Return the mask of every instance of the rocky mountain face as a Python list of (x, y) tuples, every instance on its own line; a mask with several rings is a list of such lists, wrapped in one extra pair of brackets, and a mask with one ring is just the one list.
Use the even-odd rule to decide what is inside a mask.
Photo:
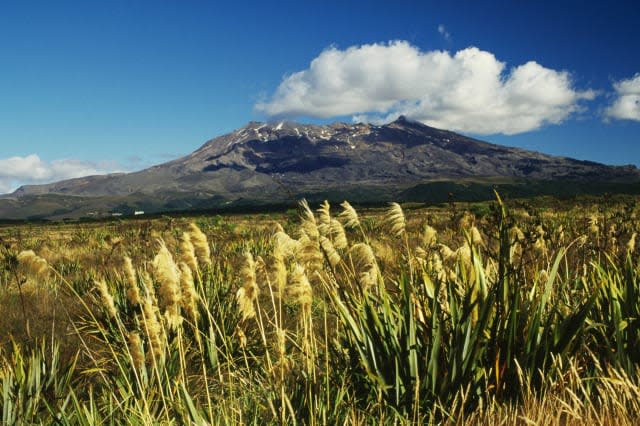
[(16, 205), (35, 197), (54, 196), (110, 199), (112, 204), (127, 198), (157, 210), (219, 205), (238, 201), (264, 203), (283, 201), (302, 196), (352, 193), (402, 190), (428, 181), (485, 178), (507, 178), (536, 180), (613, 181), (638, 180), (640, 173), (634, 166), (616, 167), (490, 144), (451, 132), (437, 129), (401, 118), (385, 125), (339, 123), (322, 126), (284, 122), (269, 124), (253, 122), (231, 133), (212, 139), (190, 155), (134, 173), (86, 177), (44, 185), (23, 186), (6, 198)]

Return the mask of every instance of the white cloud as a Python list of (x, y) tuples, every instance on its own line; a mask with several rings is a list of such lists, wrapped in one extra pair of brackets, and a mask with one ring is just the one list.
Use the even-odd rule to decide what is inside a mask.
[(640, 121), (640, 73), (636, 73), (632, 78), (625, 80), (621, 80), (614, 83), (614, 88), (616, 95), (614, 102), (605, 110), (605, 117), (610, 118), (624, 120), (631, 120)]
[(444, 39), (448, 41), (451, 39), (451, 35), (450, 34), (446, 29), (446, 28), (443, 24), (439, 24), (437, 29), (439, 34), (441, 34)]
[(24, 157), (17, 156), (4, 159), (0, 159), (0, 194), (11, 192), (21, 185), (28, 184), (36, 184), (53, 182), (78, 177), (115, 172), (117, 168), (115, 164), (107, 162), (89, 162), (72, 159), (66, 159), (50, 161), (43, 161), (37, 154), (32, 154)]
[(546, 124), (559, 124), (581, 109), (580, 101), (594, 98), (596, 93), (590, 90), (577, 91), (568, 72), (546, 68), (533, 61), (509, 69), (491, 53), (472, 47), (451, 54), (445, 51), (422, 51), (405, 41), (395, 41), (387, 44), (373, 44), (351, 47), (343, 51), (331, 46), (312, 61), (309, 68), (285, 77), (269, 101), (256, 104), (257, 111), (273, 117), (310, 116), (324, 118), (349, 115), (366, 120), (382, 119), (387, 121), (401, 114), (435, 127), (481, 134), (512, 134), (534, 130)]

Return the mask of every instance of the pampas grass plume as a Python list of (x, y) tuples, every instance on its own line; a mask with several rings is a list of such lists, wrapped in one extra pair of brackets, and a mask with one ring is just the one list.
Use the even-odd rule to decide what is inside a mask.
[(308, 204), (306, 200), (303, 199), (300, 203), (300, 206), (302, 210), (301, 219), (302, 220), (301, 227), (302, 232), (306, 234), (312, 240), (317, 240), (320, 235), (315, 217)]
[(189, 225), (191, 241), (194, 247), (196, 255), (199, 261), (203, 264), (209, 266), (211, 265), (211, 256), (209, 244), (206, 236), (194, 222)]
[(182, 295), (181, 302), (181, 306), (189, 319), (194, 325), (198, 320), (199, 312), (198, 314), (197, 303), (199, 298), (195, 288), (192, 271), (190, 267), (185, 263), (181, 262), (179, 266), (180, 272), (181, 293)]
[(108, 314), (109, 318), (114, 319), (117, 317), (117, 309), (116, 309), (113, 297), (110, 292), (106, 283), (103, 279), (95, 281), (95, 285), (98, 290), (102, 304)]
[(17, 257), (19, 264), (25, 271), (35, 276), (41, 276), (45, 275), (48, 270), (48, 264), (46, 260), (35, 254), (34, 250), (26, 250), (19, 253)]
[(284, 292), (286, 286), (287, 280), (287, 268), (285, 262), (285, 257), (282, 251), (282, 249), (279, 245), (275, 245), (273, 253), (273, 263), (271, 275), (271, 281), (275, 283), (276, 291), (278, 295), (282, 296)]
[(372, 249), (367, 243), (357, 243), (351, 247), (350, 252), (356, 264), (361, 271), (360, 276), (361, 283), (364, 290), (376, 285), (378, 281), (379, 269)]
[(331, 219), (330, 226), (330, 233), (334, 247), (337, 249), (342, 250), (346, 249), (348, 246), (348, 242), (344, 228), (340, 222), (335, 219)]
[(181, 300), (180, 275), (177, 267), (173, 259), (164, 242), (160, 239), (160, 249), (153, 262), (154, 272), (156, 279), (160, 285), (159, 292), (161, 305), (165, 312), (165, 317), (170, 328), (175, 329), (181, 324), (182, 320), (180, 313), (179, 305)]
[(476, 226), (472, 226), (470, 230), (470, 235), (471, 241), (473, 245), (480, 245), (483, 243), (483, 239), (477, 227)]
[(386, 220), (391, 226), (391, 232), (397, 236), (400, 236), (406, 232), (406, 221), (404, 213), (401, 207), (397, 202), (391, 203), (386, 215)]
[(145, 357), (142, 342), (140, 335), (136, 332), (130, 332), (128, 336), (129, 349), (131, 356), (132, 363), (136, 369), (140, 370), (144, 365), (145, 361)]
[(243, 286), (236, 292), (236, 298), (243, 321), (255, 317), (256, 313), (254, 303), (259, 294), (259, 289), (256, 280), (256, 268), (254, 259), (250, 252), (245, 252), (245, 264), (241, 270), (241, 274), (243, 282)]
[(286, 233), (283, 231), (279, 231), (274, 234), (273, 241), (274, 239), (274, 244), (278, 249), (283, 257), (287, 258), (292, 256), (300, 250), (300, 242), (292, 238)]
[(434, 246), (437, 242), (437, 233), (436, 229), (435, 229), (429, 225), (425, 225), (423, 230), (422, 237), (422, 242), (426, 248), (428, 248)]
[(332, 243), (327, 237), (321, 236), (320, 241), (321, 246), (332, 268), (335, 268), (341, 261), (340, 255), (337, 252)]
[(194, 272), (198, 272), (198, 267), (195, 249), (193, 244), (191, 240), (191, 234), (188, 232), (184, 232), (180, 239), (180, 243), (179, 247), (180, 251), (180, 260), (184, 263)]
[(162, 362), (164, 354), (164, 332), (156, 313), (156, 308), (150, 298), (146, 298), (143, 304), (143, 321), (151, 350), (147, 354), (147, 359), (151, 362)]
[(162, 304), (162, 308), (179, 303), (180, 299), (180, 289), (179, 285), (180, 279), (178, 271), (171, 254), (162, 240), (160, 240), (160, 249), (155, 257), (153, 261), (153, 269), (156, 280), (160, 285), (159, 293)]
[(124, 256), (124, 271), (127, 284), (127, 293), (126, 293), (128, 301), (134, 306), (142, 305), (142, 300), (137, 280), (136, 273), (131, 260), (128, 256)]
[(301, 306), (303, 314), (309, 314), (312, 301), (312, 288), (303, 266), (299, 264), (296, 264), (290, 276), (289, 294), (293, 302)]
[(318, 229), (321, 235), (327, 236), (330, 232), (331, 219), (330, 210), (330, 204), (325, 200), (317, 210), (318, 216)]
[(340, 204), (343, 210), (339, 215), (344, 221), (344, 226), (352, 229), (357, 228), (361, 226), (358, 215), (355, 209), (346, 201)]

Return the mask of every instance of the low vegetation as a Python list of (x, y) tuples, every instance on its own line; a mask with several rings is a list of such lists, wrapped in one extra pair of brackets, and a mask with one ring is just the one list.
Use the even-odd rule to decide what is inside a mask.
[(530, 203), (503, 203), (497, 195), (495, 202), (434, 208), (392, 204), (386, 209), (355, 210), (350, 204), (310, 206), (304, 201), (296, 214), (179, 218), (74, 224), (26, 225), (2, 227), (0, 255), (0, 411), (3, 424), (480, 424), (638, 424), (640, 414), (640, 261), (636, 241), (640, 208), (633, 198), (565, 202), (556, 207), (535, 207)]

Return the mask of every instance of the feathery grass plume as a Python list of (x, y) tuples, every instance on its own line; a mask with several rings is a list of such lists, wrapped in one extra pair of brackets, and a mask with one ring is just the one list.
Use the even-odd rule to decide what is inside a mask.
[(245, 263), (241, 271), (241, 274), (243, 285), (236, 293), (236, 298), (243, 321), (255, 317), (256, 313), (254, 303), (259, 294), (259, 288), (256, 281), (256, 268), (254, 258), (250, 252), (245, 252)]
[(161, 308), (165, 310), (165, 317), (170, 328), (175, 329), (181, 324), (182, 320), (180, 313), (180, 302), (181, 298), (180, 283), (180, 274), (171, 254), (163, 241), (159, 238), (160, 248), (153, 261), (154, 275), (157, 281), (160, 285), (159, 291)]
[(484, 242), (483, 241), (482, 237), (477, 227), (475, 225), (471, 227), (470, 232), (470, 238), (473, 245), (480, 245)]
[(406, 231), (406, 221), (404, 213), (401, 207), (398, 203), (394, 202), (390, 203), (390, 207), (387, 211), (385, 220), (391, 225), (391, 231), (394, 235), (399, 236), (403, 235)]
[(133, 306), (137, 306), (142, 304), (142, 300), (137, 280), (136, 273), (131, 260), (128, 256), (124, 256), (124, 268), (125, 276), (127, 284), (127, 289), (126, 293), (129, 303)]
[(110, 292), (106, 283), (104, 280), (95, 280), (95, 286), (99, 293), (102, 304), (107, 313), (109, 318), (114, 319), (117, 317), (117, 310), (114, 301), (113, 297)]
[(255, 267), (256, 283), (264, 283), (268, 282), (269, 278), (269, 271), (267, 265), (262, 256), (258, 255), (255, 259)]
[(434, 272), (437, 279), (441, 282), (445, 282), (447, 277), (447, 273), (446, 272), (440, 255), (436, 253), (431, 259), (430, 266), (430, 270)]
[(287, 258), (292, 257), (299, 248), (299, 243), (283, 231), (277, 231), (273, 238), (274, 247), (272, 252), (274, 261), (270, 279), (275, 285), (276, 291), (281, 298), (284, 294), (287, 281), (287, 267), (285, 262)]
[(422, 243), (426, 249), (435, 246), (437, 243), (437, 233), (436, 229), (427, 224), (425, 224), (422, 235)]
[(424, 262), (428, 259), (429, 255), (425, 249), (419, 246), (417, 246), (414, 251), (415, 253), (416, 258), (421, 261)]
[(197, 323), (199, 315), (197, 304), (199, 297), (195, 289), (192, 271), (190, 267), (182, 261), (179, 265), (180, 274), (181, 292), (182, 296), (181, 301), (181, 306), (187, 317), (193, 324)]
[(317, 240), (320, 235), (316, 220), (314, 215), (309, 206), (307, 201), (304, 198), (299, 204), (302, 210), (301, 219), (301, 230), (312, 240)]
[(344, 220), (344, 226), (351, 229), (360, 228), (361, 224), (357, 213), (355, 209), (346, 201), (340, 204), (343, 210), (338, 216)]
[(273, 252), (273, 258), (274, 260), (271, 272), (271, 276), (270, 278), (271, 282), (275, 283), (276, 292), (280, 298), (284, 293), (287, 282), (287, 268), (285, 262), (285, 255), (282, 248), (277, 244), (275, 244)]
[(288, 289), (288, 293), (292, 300), (292, 302), (300, 306), (304, 315), (310, 314), (312, 301), (312, 288), (308, 278), (305, 272), (305, 268), (301, 264), (296, 264), (290, 275), (290, 281)]
[(467, 268), (471, 266), (472, 258), (472, 253), (470, 248), (468, 244), (464, 244), (458, 248), (455, 252), (455, 256), (457, 261), (466, 266)]
[(131, 360), (133, 365), (135, 369), (139, 370), (143, 367), (145, 362), (145, 358), (144, 351), (141, 339), (139, 333), (135, 332), (130, 332), (128, 335), (129, 350), (131, 355)]
[(377, 259), (380, 260), (383, 265), (394, 265), (396, 262), (398, 253), (388, 244), (383, 241), (377, 240), (373, 240), (369, 242), (371, 246)]
[(211, 267), (211, 256), (209, 244), (206, 236), (195, 223), (190, 223), (189, 227), (190, 231), (190, 238), (195, 250), (196, 255), (200, 263)]
[(279, 231), (274, 234), (274, 245), (280, 250), (280, 254), (286, 258), (292, 257), (296, 253), (300, 250), (300, 242), (292, 238), (286, 233), (283, 231)]
[(320, 242), (321, 246), (332, 268), (335, 268), (341, 261), (340, 255), (338, 254), (330, 240), (324, 236), (320, 236)]
[(48, 264), (46, 260), (35, 254), (34, 250), (26, 250), (21, 252), (17, 255), (17, 259), (20, 266), (25, 272), (37, 277), (44, 276), (48, 271)]
[(180, 279), (178, 270), (171, 254), (163, 241), (159, 239), (160, 248), (153, 260), (153, 271), (155, 279), (160, 285), (159, 291), (160, 295), (161, 308), (178, 303), (180, 299), (179, 286)]
[(440, 244), (439, 247), (439, 251), (443, 260), (445, 261), (449, 261), (456, 258), (456, 253), (446, 245), (444, 244)]
[(152, 364), (158, 363), (162, 364), (164, 360), (164, 344), (165, 338), (164, 331), (159, 321), (157, 314), (157, 308), (150, 297), (147, 297), (144, 301), (142, 310), (143, 316), (143, 322), (149, 345), (151, 349), (147, 354), (148, 361)]
[(309, 236), (303, 228), (300, 232), (300, 237), (298, 241), (300, 245), (299, 250), (295, 253), (295, 257), (299, 263), (303, 264), (308, 271), (317, 271), (322, 269), (323, 255), (320, 249), (320, 244), (318, 239)]
[(350, 251), (352, 258), (355, 262), (356, 267), (361, 271), (359, 277), (363, 292), (364, 291), (377, 285), (380, 273), (379, 268), (372, 249), (367, 243), (357, 243), (351, 247)]
[(272, 374), (277, 384), (281, 384), (285, 377), (290, 371), (291, 364), (289, 360), (286, 356), (286, 331), (277, 325), (275, 326), (277, 359), (272, 368)]
[(636, 240), (637, 233), (635, 231), (631, 236), (626, 246), (627, 254), (631, 255), (635, 250)]
[(191, 234), (188, 232), (184, 232), (181, 236), (179, 245), (180, 257), (180, 261), (184, 263), (194, 272), (198, 272), (198, 266), (195, 249), (193, 244), (191, 240)]
[(318, 230), (322, 236), (328, 236), (330, 233), (331, 216), (330, 213), (330, 205), (326, 199), (320, 206), (317, 210), (318, 214)]
[(333, 244), (336, 249), (343, 250), (348, 247), (348, 242), (344, 228), (340, 222), (336, 219), (332, 218), (330, 224), (330, 233)]

